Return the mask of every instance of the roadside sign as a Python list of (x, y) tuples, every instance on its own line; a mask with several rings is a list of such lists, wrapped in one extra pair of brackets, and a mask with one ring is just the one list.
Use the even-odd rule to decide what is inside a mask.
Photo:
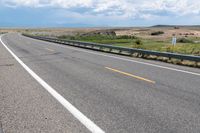
[(176, 40), (177, 40), (175, 36), (173, 36), (172, 39), (172, 45), (176, 45)]

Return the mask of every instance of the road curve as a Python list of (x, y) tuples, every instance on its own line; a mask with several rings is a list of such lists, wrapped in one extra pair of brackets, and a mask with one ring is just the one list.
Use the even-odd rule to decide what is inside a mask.
[(85, 123), (77, 117), (57, 99), (29, 73), (22, 66), (8, 51), (3, 45), (4, 43), (27, 67), (65, 99), (68, 102), (104, 132), (111, 133), (199, 133), (200, 131), (200, 70), (198, 69), (168, 64), (161, 62), (144, 60), (88, 50), (46, 42), (25, 37), (16, 33), (4, 35), (1, 39), (3, 44), (0, 45), (0, 101), (0, 120), (4, 132), (64, 132), (68, 133), (91, 132), (90, 125), (87, 121)]

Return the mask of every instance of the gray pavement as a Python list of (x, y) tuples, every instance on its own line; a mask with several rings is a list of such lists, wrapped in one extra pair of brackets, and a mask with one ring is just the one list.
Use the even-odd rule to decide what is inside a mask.
[[(87, 50), (31, 39), (17, 34), (7, 34), (2, 39), (7, 46), (29, 67), (66, 99), (106, 132), (113, 133), (200, 133), (200, 115), (199, 111), (200, 97), (200, 76), (183, 72), (166, 69), (129, 61), (131, 60), (148, 63), (171, 68), (179, 69), (200, 74), (200, 70), (198, 69), (168, 64), (161, 62), (144, 60)], [(0, 67), (1, 103), (0, 107), (3, 130), (10, 132), (85, 132), (89, 132), (85, 127), (64, 108), (27, 73), (11, 56), (1, 44), (0, 47)], [(155, 81), (155, 84), (147, 82), (141, 78)], [(117, 70), (124, 73), (120, 73), (107, 69), (107, 67)], [(140, 79), (126, 75), (129, 74), (140, 77)], [(126, 59), (122, 61), (120, 58)], [(112, 58), (112, 56), (119, 58)]]
[(0, 121), (0, 133), (3, 133), (2, 125)]
[(4, 133), (36, 133), (40, 132), (45, 133), (43, 132), (50, 133), (56, 133), (60, 132), (64, 133), (68, 133), (81, 132), (86, 133), (89, 131), (81, 124), (66, 110), (50, 95), (23, 69), (20, 65), (6, 50), (1, 44), (0, 46), (0, 99), (0, 116)]

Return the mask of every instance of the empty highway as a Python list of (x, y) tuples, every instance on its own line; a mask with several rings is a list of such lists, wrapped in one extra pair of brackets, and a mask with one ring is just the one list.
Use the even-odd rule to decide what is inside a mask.
[(89, 50), (37, 40), (26, 37), (16, 33), (1, 35), (0, 48), (0, 133), (1, 129), (6, 133), (36, 133), (40, 132), (61, 133), (86, 133), (90, 132), (99, 133), (200, 133), (200, 69), (174, 65), (161, 62), (128, 57)]

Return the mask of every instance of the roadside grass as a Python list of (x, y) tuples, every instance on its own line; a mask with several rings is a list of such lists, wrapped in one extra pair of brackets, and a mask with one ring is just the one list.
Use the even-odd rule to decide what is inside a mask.
[[(200, 43), (196, 44), (192, 43), (177, 43), (176, 46), (173, 46), (169, 43), (171, 42), (160, 42), (148, 40), (143, 40), (143, 46), (142, 44), (139, 48), (149, 50), (165, 52), (170, 52), (184, 54), (189, 54), (196, 55), (200, 56)], [(118, 43), (120, 44), (115, 44), (115, 46), (119, 46), (133, 48), (137, 48), (139, 47), (136, 47), (134, 43), (124, 43), (126, 44)]]
[(188, 39), (195, 41), (200, 41), (200, 37), (188, 37)]
[[(192, 41), (197, 40), (200, 38), (189, 38), (192, 40), (190, 43), (177, 43), (177, 45), (172, 47), (170, 38), (165, 41), (157, 41), (152, 39), (148, 39), (140, 38), (133, 36), (116, 36), (102, 35), (86, 36), (82, 36), (76, 35), (78, 36), (59, 36), (58, 38), (62, 39), (73, 40), (83, 41), (97, 43), (103, 44), (107, 44), (117, 46), (132, 48), (138, 48), (148, 50), (158, 51), (165, 52), (171, 52), (183, 54), (190, 54), (200, 56), (200, 43), (193, 43)], [(137, 43), (138, 41), (139, 43), (139, 44)]]

